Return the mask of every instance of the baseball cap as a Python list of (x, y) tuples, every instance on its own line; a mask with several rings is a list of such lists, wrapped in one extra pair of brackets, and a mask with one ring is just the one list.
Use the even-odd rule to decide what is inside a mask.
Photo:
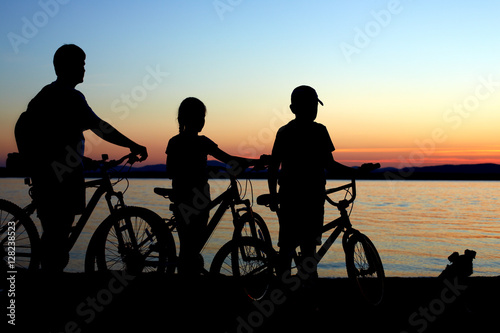
[(294, 104), (300, 104), (306, 101), (316, 101), (323, 106), (323, 101), (319, 100), (318, 96), (316, 92), (312, 87), (306, 85), (302, 85), (297, 87), (293, 90), (291, 97), (291, 103)]

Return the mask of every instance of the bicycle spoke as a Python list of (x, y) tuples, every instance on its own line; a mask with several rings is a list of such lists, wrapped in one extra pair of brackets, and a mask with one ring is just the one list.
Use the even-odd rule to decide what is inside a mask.
[[(144, 209), (134, 207), (124, 211), (118, 219), (113, 219), (99, 229), (100, 236), (95, 238), (103, 240), (95, 240), (92, 251), (88, 250), (94, 255), (97, 262), (97, 269), (102, 270), (126, 270), (133, 274), (144, 272), (164, 271), (168, 268), (171, 272), (173, 260), (167, 257), (165, 244), (160, 240), (154, 230), (154, 223), (158, 224), (157, 220), (147, 221), (156, 217), (150, 217), (151, 213)], [(171, 253), (170, 256), (175, 257), (175, 253)]]
[[(16, 269), (37, 269), (39, 264), (38, 257), (39, 239), (37, 230), (33, 222), (20, 207), (6, 200), (0, 199), (0, 235), (1, 259), (6, 263), (9, 259), (9, 252), (15, 246), (15, 262), (14, 264)], [(13, 247), (11, 242), (14, 242)]]
[(351, 243), (350, 250), (348, 250), (346, 261), (349, 276), (355, 280), (362, 295), (367, 301), (373, 305), (379, 305), (382, 301), (384, 290), (384, 280), (385, 276), (383, 270), (382, 264), (374, 246), (366, 236), (359, 233), (351, 237), (352, 238), (347, 242)]

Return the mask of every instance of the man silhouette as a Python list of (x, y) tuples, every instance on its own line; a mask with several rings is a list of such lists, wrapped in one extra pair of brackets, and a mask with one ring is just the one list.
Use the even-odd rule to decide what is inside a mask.
[(66, 265), (69, 258), (69, 250), (67, 242), (75, 215), (80, 214), (86, 205), (83, 169), (84, 138), (83, 132), (89, 129), (106, 141), (130, 149), (133, 154), (140, 155), (140, 161), (147, 159), (147, 149), (129, 139), (109, 124), (98, 117), (88, 105), (83, 94), (75, 89), (76, 85), (83, 82), (86, 56), (81, 48), (72, 44), (65, 44), (56, 51), (53, 61), (57, 79), (42, 89), (29, 103), (26, 111), (22, 113), (16, 124), (15, 133), (18, 149), (27, 165), (33, 184), (33, 194), (38, 204), (37, 211), (43, 228), (41, 257), (42, 269), (50, 271), (62, 271)]

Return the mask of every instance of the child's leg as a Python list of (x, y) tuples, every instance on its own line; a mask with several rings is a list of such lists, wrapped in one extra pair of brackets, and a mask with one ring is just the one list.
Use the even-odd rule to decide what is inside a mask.
[(316, 245), (315, 240), (310, 240), (312, 241), (307, 241), (302, 243), (300, 247), (302, 256), (301, 257), (301, 262), (298, 268), (302, 271), (303, 277), (307, 280), (309, 280), (318, 278), (317, 265), (318, 263), (315, 257), (316, 251)]
[(184, 228), (183, 237), (181, 241), (180, 264), (180, 271), (184, 274), (193, 276), (200, 273), (202, 262), (200, 258), (199, 252), (203, 244), (207, 224), (209, 217), (209, 213), (206, 209), (207, 202), (210, 202), (210, 189), (207, 183), (205, 185), (195, 188), (183, 193), (184, 200), (180, 203), (186, 208), (183, 210), (188, 212), (188, 214), (183, 214), (181, 222)]
[(287, 279), (285, 278), (291, 275), (291, 267), (293, 255), (294, 248), (291, 246), (286, 246), (286, 245), (280, 247), (279, 255), (278, 260), (278, 265), (277, 269), (278, 277), (282, 279)]

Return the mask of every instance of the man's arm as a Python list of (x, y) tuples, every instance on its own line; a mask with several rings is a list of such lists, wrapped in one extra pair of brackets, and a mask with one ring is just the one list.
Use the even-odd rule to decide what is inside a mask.
[(111, 125), (104, 120), (100, 120), (98, 125), (90, 129), (97, 135), (106, 141), (119, 146), (129, 148), (133, 154), (140, 155), (139, 161), (144, 161), (148, 157), (147, 148), (138, 144), (131, 140), (121, 133)]

